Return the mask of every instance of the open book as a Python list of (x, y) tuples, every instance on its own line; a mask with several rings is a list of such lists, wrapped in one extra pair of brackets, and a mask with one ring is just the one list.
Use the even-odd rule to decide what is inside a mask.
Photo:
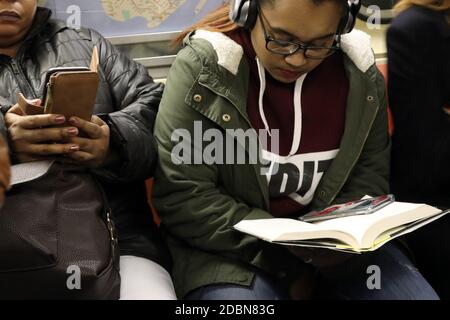
[(288, 245), (294, 245), (312, 247), (327, 248), (335, 250), (356, 253), (375, 250), (394, 238), (413, 231), (447, 214), (450, 210), (444, 211), (425, 204), (421, 204), (398, 202), (393, 202), (370, 214), (342, 217), (313, 223), (287, 218), (276, 218), (266, 219), (244, 220), (234, 225), (235, 229), (270, 242)]

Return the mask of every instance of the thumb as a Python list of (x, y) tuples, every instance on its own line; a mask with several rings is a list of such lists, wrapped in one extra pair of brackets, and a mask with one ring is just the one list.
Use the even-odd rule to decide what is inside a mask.
[(28, 100), (27, 102), (34, 105), (39, 106), (41, 106), (42, 102), (42, 100), (40, 99), (34, 99), (32, 100)]
[(23, 108), (20, 108), (19, 104), (15, 104), (14, 106), (9, 109), (7, 113), (12, 113), (18, 115), (23, 116), (25, 115), (22, 109)]

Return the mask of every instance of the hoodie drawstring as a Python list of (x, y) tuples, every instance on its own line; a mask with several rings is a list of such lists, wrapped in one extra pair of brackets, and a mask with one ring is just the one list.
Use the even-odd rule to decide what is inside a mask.
[[(297, 153), (300, 145), (301, 140), (302, 128), (302, 119), (301, 96), (302, 88), (305, 78), (307, 74), (306, 73), (296, 80), (294, 92), (294, 129), (291, 149), (287, 157), (291, 156)], [(263, 100), (266, 87), (265, 69), (260, 63), (260, 62), (257, 56), (256, 60), (258, 68), (258, 72), (260, 80), (259, 105), (259, 112), (265, 128), (269, 135), (272, 136), (264, 111), (263, 104)]]

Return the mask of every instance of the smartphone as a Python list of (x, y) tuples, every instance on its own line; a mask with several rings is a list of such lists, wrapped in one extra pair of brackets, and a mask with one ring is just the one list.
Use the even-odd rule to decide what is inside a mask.
[(334, 205), (321, 210), (311, 211), (298, 219), (305, 222), (317, 222), (332, 219), (343, 217), (353, 216), (358, 215), (364, 215), (373, 213), (379, 210), (389, 204), (395, 201), (394, 195), (390, 194), (376, 197), (365, 198), (358, 200), (345, 203), (341, 204)]
[(47, 71), (44, 82), (44, 88), (42, 97), (43, 97), (42, 105), (45, 105), (46, 100), (47, 96), (47, 93), (50, 81), (51, 76), (57, 74), (55, 73), (63, 72), (84, 71), (89, 71), (91, 70), (87, 67), (54, 67), (56, 68), (51, 68)]

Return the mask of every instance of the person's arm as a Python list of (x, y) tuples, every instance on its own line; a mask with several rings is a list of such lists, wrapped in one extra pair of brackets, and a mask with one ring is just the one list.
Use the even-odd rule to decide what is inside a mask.
[(113, 107), (115, 111), (111, 113), (98, 115), (108, 124), (110, 131), (110, 148), (108, 157), (104, 166), (94, 172), (102, 177), (115, 182), (127, 182), (146, 179), (152, 175), (156, 161), (157, 155), (152, 132), (156, 115), (163, 90), (163, 84), (156, 84), (142, 65), (131, 60), (97, 33), (92, 31), (93, 45), (98, 46), (100, 58), (100, 67), (109, 85), (113, 100)]
[(155, 136), (158, 143), (159, 163), (156, 170), (153, 194), (153, 201), (157, 211), (160, 215), (162, 223), (171, 235), (191, 246), (201, 250), (248, 263), (267, 269), (269, 265), (277, 262), (280, 255), (289, 254), (283, 247), (272, 245), (234, 230), (232, 226), (243, 219), (266, 218), (273, 218), (268, 212), (259, 208), (252, 207), (228, 194), (220, 186), (218, 165), (196, 164), (175, 164), (172, 160), (172, 151), (177, 142), (172, 141), (171, 137), (175, 130), (193, 130), (194, 121), (202, 121), (204, 131), (214, 126), (200, 114), (188, 105), (185, 100), (188, 93), (200, 72), (201, 62), (192, 48), (188, 47), (180, 52), (170, 71), (165, 92), (162, 100), (155, 127)]
[(342, 189), (334, 201), (334, 203), (343, 203), (352, 200), (359, 199), (366, 195), (373, 196), (383, 195), (389, 193), (390, 153), (391, 145), (388, 130), (387, 101), (384, 78), (378, 71), (376, 81), (379, 105), (378, 112), (372, 126), (360, 156)]
[(10, 162), (8, 148), (6, 141), (6, 127), (4, 123), (3, 114), (0, 113), (0, 209), (3, 204), (5, 193), (9, 189), (11, 175), (10, 170)]
[(0, 97), (0, 110), (3, 115), (5, 115), (8, 110), (9, 112), (9, 110), (13, 105), (9, 100), (1, 96)]

